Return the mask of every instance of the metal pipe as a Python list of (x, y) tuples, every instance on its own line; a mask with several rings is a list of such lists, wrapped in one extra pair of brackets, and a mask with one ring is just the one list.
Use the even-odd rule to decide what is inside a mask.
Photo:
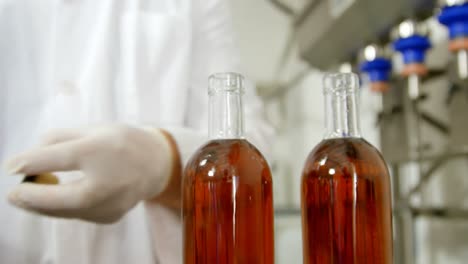
[[(459, 157), (467, 155), (468, 157), (468, 146), (461, 146), (463, 147), (456, 148), (452, 148), (444, 152), (438, 154), (432, 155), (421, 155), (420, 160), (421, 161), (428, 161), (437, 160), (444, 156), (447, 156), (448, 158), (452, 157)], [(393, 164), (402, 164), (415, 161), (416, 160), (411, 159), (403, 161), (393, 162)]]
[(275, 215), (284, 216), (300, 216), (301, 214), (301, 209), (299, 208), (276, 208), (274, 211)]
[(421, 142), (420, 143), (421, 136), (420, 125), (420, 121), (417, 104), (415, 101), (419, 96), (420, 78), (418, 75), (413, 74), (408, 77), (407, 93), (404, 97), (404, 114), (406, 129), (407, 136), (409, 149), (408, 157), (412, 160), (419, 162), (420, 158)]
[(419, 111), (420, 116), (422, 120), (423, 120), (428, 124), (432, 126), (432, 127), (436, 129), (440, 132), (446, 135), (449, 135), (450, 133), (450, 129), (447, 124), (439, 120), (432, 115), (424, 111)]
[(468, 51), (466, 50), (460, 50), (456, 53), (457, 55), (457, 66), (458, 74), (461, 80), (466, 80), (468, 77)]
[(279, 76), (282, 72), (287, 61), (293, 49), (295, 40), (296, 40), (296, 35), (293, 29), (292, 28), (288, 34), (286, 44), (282, 52), (277, 66), (275, 70), (275, 77)]
[(423, 186), (427, 183), (435, 171), (437, 171), (441, 166), (447, 162), (450, 158), (442, 157), (440, 159), (435, 161), (427, 170), (426, 172), (422, 173), (417, 185), (415, 186), (408, 192), (407, 197), (408, 201), (414, 195), (421, 190)]
[(418, 192), (419, 192), (424, 185), (431, 177), (435, 171), (436, 171), (443, 165), (451, 159), (455, 157), (466, 156), (468, 156), (468, 152), (462, 152), (455, 155), (442, 155), (436, 160), (434, 162), (421, 176), (420, 180), (416, 186), (415, 186), (408, 192), (407, 199), (409, 199)]
[(400, 167), (397, 165), (392, 165), (392, 183), (394, 206), (394, 222), (395, 236), (394, 240), (395, 256), (395, 263), (408, 264), (414, 263), (413, 258), (414, 241), (413, 237), (413, 233), (412, 214), (409, 210), (409, 206), (400, 206), (401, 204), (405, 204), (405, 197), (401, 189), (400, 176)]
[(437, 208), (425, 207), (427, 208), (421, 207), (411, 207), (410, 209), (414, 216), (421, 217), (419, 216), (434, 217), (446, 218), (453, 219), (468, 219), (468, 210), (464, 209), (456, 208)]
[(412, 75), (408, 76), (408, 93), (409, 97), (411, 100), (415, 100), (419, 98), (420, 90), (420, 78), (419, 76), (415, 74), (410, 74)]
[[(417, 99), (419, 98), (420, 88), (420, 77), (415, 74), (408, 75), (406, 93), (404, 96), (404, 116), (408, 145), (408, 159), (413, 160), (413, 164), (417, 170), (417, 175), (420, 179), (421, 173), (421, 138), (420, 117), (418, 111)], [(403, 193), (400, 192), (396, 203), (394, 212), (397, 216), (398, 222), (396, 226), (398, 232), (396, 239), (401, 245), (399, 254), (401, 258), (398, 263), (406, 264), (410, 264), (414, 263), (415, 233), (413, 214), (407, 205), (408, 201)]]
[(279, 0), (270, 0), (271, 3), (282, 12), (289, 16), (294, 16), (295, 13), (293, 9), (284, 3)]
[(317, 0), (310, 0), (309, 2), (299, 14), (295, 16), (294, 22), (294, 26), (297, 27), (299, 27), (305, 20), (314, 9), (315, 11), (315, 9), (321, 1)]

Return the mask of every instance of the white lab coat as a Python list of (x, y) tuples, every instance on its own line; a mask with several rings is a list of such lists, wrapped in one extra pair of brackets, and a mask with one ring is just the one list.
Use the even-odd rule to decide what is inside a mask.
[[(34, 146), (41, 134), (54, 127), (69, 127), (116, 122), (138, 125), (151, 125), (168, 129), (178, 141), (184, 160), (205, 140), (207, 121), (207, 78), (210, 73), (222, 71), (236, 71), (237, 59), (233, 52), (233, 36), (229, 26), (227, 2), (220, 0), (0, 0), (0, 160)], [(181, 263), (181, 232), (179, 220), (176, 215), (159, 206), (146, 208), (141, 204), (135, 207), (119, 223), (104, 226), (72, 220), (53, 219), (24, 212), (11, 206), (1, 197), (0, 207), (0, 264), (62, 263), (66, 264)], [(252, 94), (253, 90), (247, 86), (246, 110), (247, 126), (254, 132), (249, 139), (258, 145), (268, 129), (258, 116), (258, 101)], [(2, 175), (0, 182), (0, 194), (3, 198), (9, 189), (20, 181), (18, 177)]]

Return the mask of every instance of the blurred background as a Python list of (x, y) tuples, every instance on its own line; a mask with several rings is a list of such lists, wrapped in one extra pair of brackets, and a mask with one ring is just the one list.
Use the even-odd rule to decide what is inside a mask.
[(468, 4), (463, 0), (275, 0), (232, 0), (234, 26), (246, 74), (256, 83), (257, 91), (265, 103), (265, 116), (274, 127), (278, 136), (273, 145), (273, 154), (269, 158), (274, 174), (276, 215), (276, 257), (279, 264), (302, 263), (300, 205), (300, 181), (303, 164), (308, 154), (321, 139), (324, 129), (321, 75), (323, 71), (353, 71), (360, 74), (362, 82), (360, 99), (361, 127), (364, 137), (381, 150), (391, 170), (394, 212), (394, 240), (395, 264), (420, 263), (468, 263), (468, 128), (468, 81)]

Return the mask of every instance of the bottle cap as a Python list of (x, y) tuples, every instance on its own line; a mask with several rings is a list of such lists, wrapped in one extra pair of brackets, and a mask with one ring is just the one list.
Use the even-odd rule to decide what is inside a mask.
[(440, 23), (448, 27), (449, 31), (450, 39), (454, 39), (462, 37), (468, 37), (468, 1), (453, 1), (452, 5), (446, 5), (440, 12), (438, 19)]
[(418, 35), (414, 35), (409, 37), (399, 39), (394, 42), (394, 49), (402, 53), (404, 62), (405, 64), (420, 63), (424, 63), (425, 57), (425, 53), (431, 46), (428, 37)]

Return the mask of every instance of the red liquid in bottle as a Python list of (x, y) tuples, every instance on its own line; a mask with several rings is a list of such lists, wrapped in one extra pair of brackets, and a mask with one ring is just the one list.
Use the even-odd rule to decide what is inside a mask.
[(307, 159), (302, 178), (302, 203), (304, 264), (329, 264), (333, 263), (346, 264), (392, 264), (391, 198), (389, 177), (387, 168), (378, 151), (364, 140), (359, 138), (340, 138), (324, 140), (314, 149)]
[(243, 264), (270, 264), (274, 262), (272, 179), (269, 168), (265, 160), (255, 147), (246, 141), (239, 139), (212, 140), (196, 153), (187, 166), (183, 183), (183, 208), (184, 264), (226, 264), (230, 263)]

